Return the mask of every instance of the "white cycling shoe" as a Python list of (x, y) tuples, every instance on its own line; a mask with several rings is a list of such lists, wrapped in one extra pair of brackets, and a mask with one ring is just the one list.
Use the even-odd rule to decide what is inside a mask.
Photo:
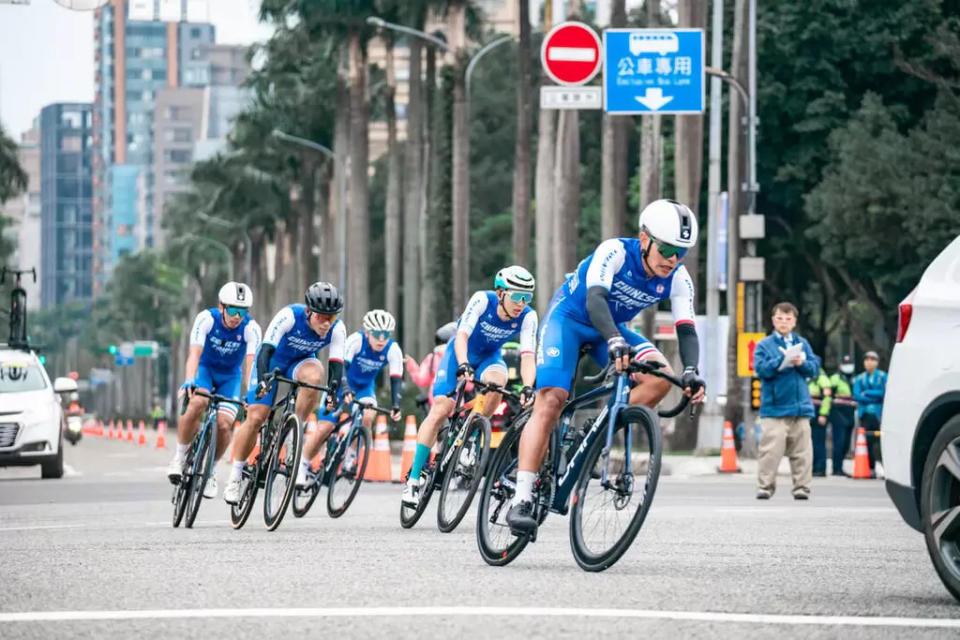
[(225, 501), (229, 504), (234, 505), (238, 503), (240, 499), (241, 480), (239, 479), (229, 481), (223, 495)]
[(303, 488), (308, 487), (311, 481), (308, 473), (309, 465), (300, 464), (296, 477), (295, 486), (298, 488)]
[(177, 455), (176, 454), (169, 464), (167, 470), (167, 477), (172, 484), (178, 484), (182, 476), (183, 462), (183, 458)]
[(211, 476), (207, 481), (204, 487), (203, 496), (204, 498), (211, 499), (216, 498), (218, 494), (218, 486), (217, 481), (215, 476)]
[(405, 485), (403, 490), (401, 499), (403, 505), (414, 509), (419, 506), (420, 494), (420, 483), (415, 481), (414, 482), (408, 481)]

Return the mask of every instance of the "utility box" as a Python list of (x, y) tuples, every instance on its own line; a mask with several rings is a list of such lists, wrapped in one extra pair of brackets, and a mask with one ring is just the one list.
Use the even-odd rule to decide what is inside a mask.
[(760, 257), (741, 257), (739, 261), (740, 280), (746, 282), (763, 282), (765, 279), (765, 265), (764, 258)]
[(740, 238), (744, 240), (753, 240), (765, 238), (765, 216), (758, 214), (749, 214), (739, 216), (739, 230)]

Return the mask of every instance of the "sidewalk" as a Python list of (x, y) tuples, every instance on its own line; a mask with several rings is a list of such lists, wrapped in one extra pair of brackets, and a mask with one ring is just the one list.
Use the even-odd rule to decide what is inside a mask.
[[(720, 464), (720, 456), (666, 455), (662, 456), (661, 475), (686, 477), (692, 476), (717, 475)], [(741, 471), (741, 475), (749, 475), (755, 477), (757, 473), (757, 459), (738, 458)], [(780, 462), (777, 473), (778, 476), (791, 477), (788, 457), (783, 457)], [(846, 459), (843, 465), (845, 472), (853, 474), (853, 460)], [(878, 462), (878, 477), (882, 477), (882, 467)]]

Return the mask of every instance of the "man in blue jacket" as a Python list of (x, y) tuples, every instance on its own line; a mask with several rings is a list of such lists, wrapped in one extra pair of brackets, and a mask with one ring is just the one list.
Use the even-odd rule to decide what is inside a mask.
[(762, 434), (759, 446), (757, 499), (770, 499), (776, 488), (776, 472), (781, 458), (786, 454), (790, 461), (794, 499), (805, 500), (809, 498), (812, 473), (812, 453), (810, 420), (815, 414), (806, 380), (817, 375), (822, 365), (805, 339), (793, 333), (799, 315), (796, 307), (786, 301), (774, 306), (772, 316), (774, 331), (756, 346), (754, 360), (755, 371), (762, 384), (760, 413)]
[(858, 404), (858, 416), (860, 420), (860, 425), (865, 429), (867, 442), (871, 477), (876, 477), (875, 468), (876, 463), (880, 458), (880, 438), (879, 434), (887, 374), (878, 368), (879, 362), (879, 355), (874, 351), (869, 351), (865, 354), (863, 362), (865, 370), (854, 379), (853, 388), (853, 395)]

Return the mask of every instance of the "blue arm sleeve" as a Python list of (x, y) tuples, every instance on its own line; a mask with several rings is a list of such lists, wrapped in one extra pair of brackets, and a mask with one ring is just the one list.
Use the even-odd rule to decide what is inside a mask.
[(771, 340), (764, 340), (760, 342), (755, 349), (754, 356), (754, 368), (758, 378), (765, 379), (772, 379), (777, 375), (779, 366), (783, 359), (783, 357), (776, 348), (776, 343)]
[(401, 377), (391, 377), (390, 380), (391, 384), (392, 407), (399, 407), (401, 403), (403, 382)]

